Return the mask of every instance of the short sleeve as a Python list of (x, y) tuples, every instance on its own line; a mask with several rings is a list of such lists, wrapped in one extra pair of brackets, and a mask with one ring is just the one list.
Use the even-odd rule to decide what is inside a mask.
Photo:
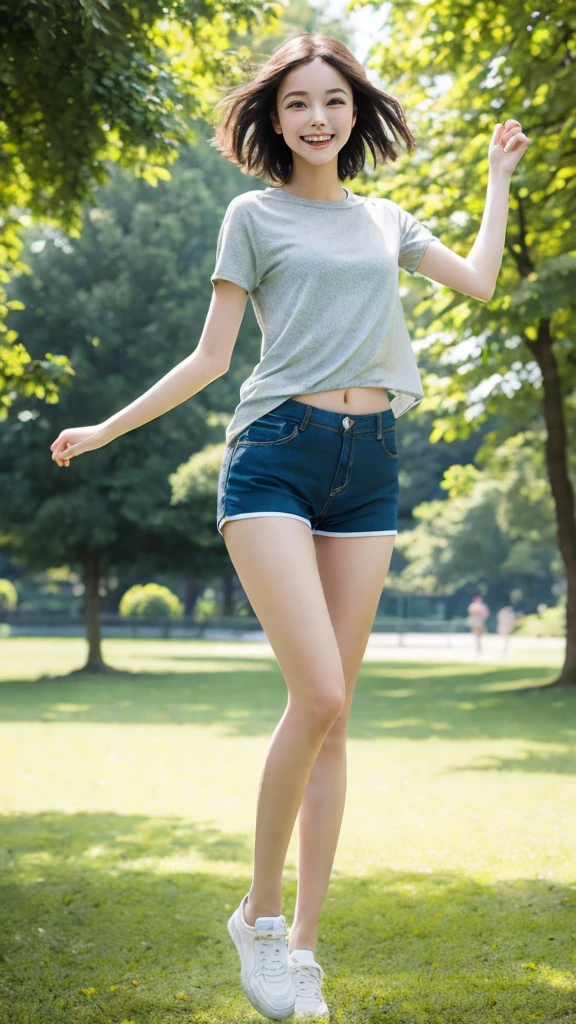
[(225, 279), (244, 287), (248, 293), (252, 292), (259, 283), (257, 260), (248, 222), (249, 215), (246, 206), (234, 199), (228, 206), (223, 219), (218, 236), (214, 271), (210, 278), (212, 283), (217, 279)]
[(400, 241), (398, 261), (398, 265), (412, 274), (416, 271), (425, 250), (432, 239), (441, 241), (422, 223), (407, 211), (398, 206), (399, 215)]

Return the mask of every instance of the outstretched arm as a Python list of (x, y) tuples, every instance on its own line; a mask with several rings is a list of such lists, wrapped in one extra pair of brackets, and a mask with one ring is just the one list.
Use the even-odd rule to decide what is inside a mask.
[(193, 396), (213, 381), (227, 372), (247, 300), (247, 291), (235, 283), (226, 281), (214, 289), (204, 329), (196, 349), (137, 399), (102, 423), (84, 427), (65, 428), (51, 445), (52, 459), (60, 466), (68, 466), (71, 458), (106, 445), (116, 438), (160, 416)]
[(486, 203), (480, 229), (470, 252), (465, 259), (437, 240), (430, 241), (417, 268), (418, 273), (462, 293), (484, 301), (489, 301), (493, 295), (501, 265), (504, 247), (508, 214), (510, 181), (513, 172), (531, 141), (522, 131), (520, 123), (513, 119), (503, 124), (497, 124), (491, 140), (489, 154), (489, 170)]

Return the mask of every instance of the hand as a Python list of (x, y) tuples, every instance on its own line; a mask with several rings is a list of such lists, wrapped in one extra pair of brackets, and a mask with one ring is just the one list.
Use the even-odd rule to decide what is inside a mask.
[(497, 124), (490, 143), (489, 154), (489, 167), (500, 169), (511, 175), (522, 157), (531, 143), (530, 139), (523, 133), (521, 125), (517, 120), (510, 119), (503, 124)]
[(69, 466), (69, 460), (87, 451), (94, 450), (104, 446), (112, 440), (113, 436), (109, 433), (104, 424), (100, 424), (92, 426), (64, 429), (50, 447), (52, 453), (52, 459), (60, 466)]

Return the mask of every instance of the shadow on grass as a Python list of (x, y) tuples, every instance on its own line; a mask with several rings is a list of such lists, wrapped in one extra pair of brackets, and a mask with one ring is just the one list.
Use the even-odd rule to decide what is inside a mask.
[[(551, 749), (529, 750), (517, 757), (502, 759), (492, 753), (470, 766), (477, 770), (570, 773), (576, 772), (576, 693), (560, 693), (537, 686), (551, 674), (547, 668), (365, 661), (357, 684), (348, 733), (350, 739), (441, 740), (519, 740), (546, 745)], [(227, 736), (270, 736), (285, 709), (286, 685), (274, 658), (227, 655), (225, 645), (221, 654), (190, 652), (188, 673), (136, 673), (128, 679), (99, 676), (76, 679), (9, 680), (0, 685), (0, 722), (65, 722), (216, 726)], [(515, 689), (532, 684), (534, 690), (518, 695)]]
[[(232, 1022), (263, 1019), (251, 1007), (240, 988), (238, 956), (226, 929), (226, 921), (250, 886), (249, 855), (245, 841), (174, 818), (152, 820), (142, 816), (44, 813), (37, 815), (13, 815), (0, 819), (3, 833), (1, 894), (3, 910), (0, 1004), (11, 1024), (134, 1021), (138, 1024)], [(317, 957), (325, 972), (323, 990), (335, 1020), (342, 1022), (468, 1024), (570, 1021), (576, 1018), (576, 994), (573, 952), (575, 888), (542, 879), (519, 879), (483, 885), (455, 872), (418, 873), (381, 870), (363, 878), (334, 872), (321, 918)], [(180, 859), (198, 853), (208, 862), (220, 863), (224, 851), (233, 863), (247, 863), (245, 880), (230, 879), (223, 865), (217, 872), (185, 870)], [(291, 925), (296, 895), (295, 872), (286, 870), (282, 911)]]

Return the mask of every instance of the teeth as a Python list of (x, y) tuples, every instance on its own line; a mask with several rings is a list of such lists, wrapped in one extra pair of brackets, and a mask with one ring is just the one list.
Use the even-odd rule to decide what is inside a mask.
[(302, 137), (306, 141), (327, 141), (333, 136), (329, 135), (325, 135), (323, 136), (312, 136)]

